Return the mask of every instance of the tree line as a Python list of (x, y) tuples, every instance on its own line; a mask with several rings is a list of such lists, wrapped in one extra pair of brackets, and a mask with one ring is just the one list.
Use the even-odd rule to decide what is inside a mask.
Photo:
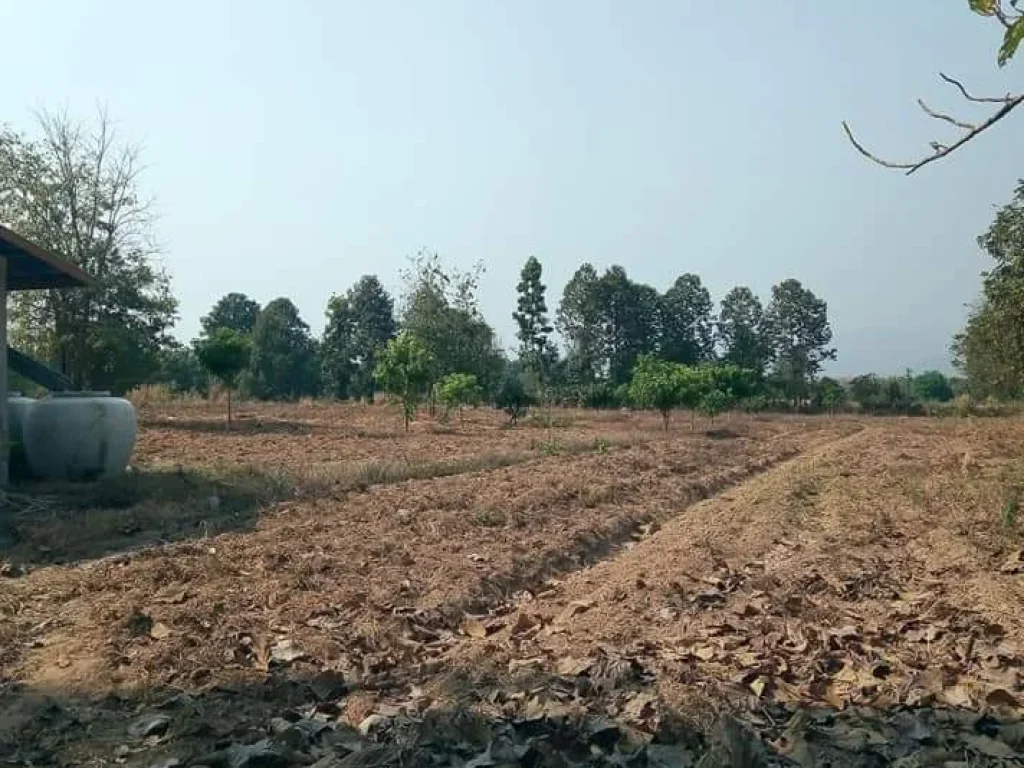
[[(394, 388), (413, 387), (432, 401), (435, 387), (454, 374), (471, 377), (481, 399), (493, 402), (514, 378), (534, 400), (596, 407), (624, 405), (637, 363), (649, 358), (696, 369), (726, 366), (746, 372), (750, 392), (797, 404), (808, 397), (823, 363), (835, 357), (826, 303), (792, 278), (776, 285), (766, 307), (748, 287), (736, 287), (724, 297), (717, 312), (708, 291), (696, 274), (683, 274), (664, 292), (630, 279), (623, 267), (613, 266), (600, 275), (590, 263), (579, 267), (565, 288), (552, 321), (540, 260), (527, 258), (517, 288), (516, 321), (519, 346), (511, 360), (498, 346), (494, 331), (481, 314), (477, 293), (482, 265), (465, 272), (446, 268), (437, 254), (424, 251), (415, 256), (403, 276), (403, 293), (396, 302), (374, 274), (362, 277), (344, 293), (333, 295), (327, 303), (325, 332), (316, 340), (290, 300), (279, 297), (264, 307), (242, 293), (227, 293), (201, 321), (202, 333), (193, 345), (168, 345), (157, 377), (178, 391), (205, 391), (211, 370), (211, 348), (249, 349), (249, 357), (228, 382), (250, 396), (265, 399), (291, 399), (308, 396), (371, 400), (397, 376), (396, 365), (408, 380)], [(560, 331), (565, 343), (558, 345), (555, 331)]]
[[(465, 273), (445, 269), (436, 253), (420, 252), (405, 274), (403, 293), (396, 302), (376, 276), (363, 276), (343, 294), (333, 295), (326, 306), (327, 324), (321, 339), (314, 339), (288, 299), (278, 299), (263, 308), (241, 293), (226, 294), (201, 321), (203, 332), (193, 345), (177, 347), (168, 355), (164, 381), (177, 391), (206, 390), (209, 374), (249, 395), (265, 399), (319, 396), (372, 401), (381, 389), (402, 403), (406, 427), (422, 401), (449, 414), (484, 401), (505, 409), (513, 420), (534, 404), (608, 408), (628, 406), (660, 411), (667, 427), (671, 412), (680, 408), (711, 418), (732, 407), (755, 411), (781, 408), (833, 412), (855, 405), (864, 413), (925, 414), (927, 404), (949, 402), (966, 384), (935, 371), (891, 377), (867, 374), (842, 382), (818, 375), (824, 362), (835, 357), (825, 303), (792, 279), (777, 284), (766, 307), (748, 287), (733, 288), (715, 310), (709, 293), (695, 274), (682, 275), (664, 294), (629, 279), (622, 267), (612, 267), (599, 276), (591, 264), (583, 264), (566, 286), (551, 322), (541, 262), (528, 257), (517, 285), (516, 323), (519, 344), (515, 358), (507, 358), (480, 312), (476, 292), (482, 266)], [(555, 333), (561, 327), (565, 344), (556, 344)]]
[(228, 293), (202, 318), (200, 337), (184, 345), (170, 335), (179, 311), (167, 274), (160, 266), (150, 202), (139, 193), (139, 151), (119, 142), (104, 114), (95, 124), (77, 123), (64, 114), (43, 114), (35, 138), (0, 127), (0, 221), (94, 274), (97, 286), (83, 290), (23, 292), (11, 297), (11, 342), (27, 353), (58, 366), (77, 386), (123, 393), (144, 384), (163, 384), (177, 392), (208, 392), (213, 380), (248, 397), (272, 400), (310, 396), (371, 400), (382, 389), (449, 409), (484, 400), (519, 413), (530, 401), (603, 408), (665, 401), (636, 379), (635, 373), (671, 371), (671, 389), (680, 406), (716, 411), (716, 400), (753, 409), (801, 406), (826, 408), (850, 396), (849, 388), (819, 376), (825, 363), (836, 358), (826, 302), (793, 278), (774, 285), (766, 303), (748, 287), (735, 286), (716, 305), (697, 274), (683, 273), (664, 291), (632, 279), (620, 265), (600, 271), (590, 263), (579, 266), (555, 302), (550, 300), (541, 262), (532, 256), (525, 261), (516, 290), (517, 349), (503, 351), (481, 310), (478, 293), (482, 264), (463, 272), (446, 267), (437, 254), (420, 251), (402, 274), (400, 295), (390, 296), (377, 276), (367, 275), (327, 302), (325, 332), (316, 339), (294, 303), (283, 296), (263, 305), (239, 292)]

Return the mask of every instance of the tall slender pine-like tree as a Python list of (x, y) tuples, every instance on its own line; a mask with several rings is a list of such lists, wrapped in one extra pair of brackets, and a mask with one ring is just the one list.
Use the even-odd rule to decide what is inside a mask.
[(553, 328), (549, 321), (545, 296), (546, 288), (542, 281), (542, 266), (535, 256), (531, 256), (524, 265), (517, 288), (518, 295), (517, 308), (513, 315), (519, 329), (517, 333), (520, 343), (520, 357), (527, 371), (536, 377), (541, 388), (546, 386), (556, 359), (557, 353), (551, 339)]

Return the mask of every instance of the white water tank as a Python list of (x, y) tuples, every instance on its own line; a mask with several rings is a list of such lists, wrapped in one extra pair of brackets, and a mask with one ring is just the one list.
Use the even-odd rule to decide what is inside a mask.
[(35, 399), (23, 396), (20, 392), (11, 392), (8, 397), (9, 440), (12, 445), (19, 444), (23, 446), (24, 442), (23, 430), (24, 420), (29, 408), (36, 403)]
[(24, 445), (29, 468), (36, 477), (46, 479), (90, 480), (120, 475), (125, 472), (136, 440), (138, 427), (135, 409), (129, 401), (101, 392), (63, 392), (51, 394), (34, 402), (26, 411), (23, 424)]

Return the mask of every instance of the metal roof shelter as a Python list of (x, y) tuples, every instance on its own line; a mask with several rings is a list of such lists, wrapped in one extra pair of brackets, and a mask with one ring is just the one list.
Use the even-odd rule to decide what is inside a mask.
[(6, 486), (8, 482), (9, 432), (7, 400), (8, 394), (7, 295), (9, 291), (36, 289), (59, 289), (90, 286), (94, 282), (86, 273), (76, 266), (57, 257), (0, 224), (0, 485)]
[(6, 270), (5, 281), (7, 291), (39, 289), (83, 287), (93, 283), (92, 279), (78, 267), (51, 254), (0, 224), (0, 257), (6, 261)]

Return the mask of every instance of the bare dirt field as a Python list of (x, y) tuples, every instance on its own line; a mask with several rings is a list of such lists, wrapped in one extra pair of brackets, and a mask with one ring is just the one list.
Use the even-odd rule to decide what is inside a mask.
[(8, 499), (0, 539), (0, 765), (258, 766), (423, 765), (511, 766), (630, 765), (1011, 765), (1024, 763), (1022, 650), (1024, 638), (1024, 566), (1016, 505), (1024, 487), (1024, 431), (1019, 422), (729, 416), (691, 432), (684, 416), (664, 435), (658, 418), (646, 414), (555, 411), (550, 418), (505, 429), (503, 415), (479, 409), (444, 426), (423, 418), (406, 436), (392, 407), (243, 405), (241, 424), (227, 433), (219, 408), (201, 405), (146, 407), (133, 471), (125, 480), (90, 488), (28, 488)]

